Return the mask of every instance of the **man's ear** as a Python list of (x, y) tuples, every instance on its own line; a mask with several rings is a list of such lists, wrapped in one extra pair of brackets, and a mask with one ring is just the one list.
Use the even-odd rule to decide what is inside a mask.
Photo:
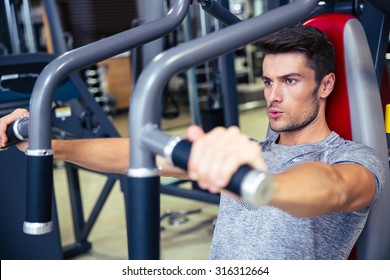
[(335, 83), (335, 74), (333, 73), (329, 73), (322, 79), (319, 91), (319, 97), (323, 98), (327, 98), (329, 95), (333, 90)]

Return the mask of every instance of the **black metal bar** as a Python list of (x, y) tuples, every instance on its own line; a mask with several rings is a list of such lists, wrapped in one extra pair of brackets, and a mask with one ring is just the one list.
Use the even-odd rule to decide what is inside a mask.
[(221, 63), (221, 78), (222, 76), (221, 84), (223, 96), (224, 121), (226, 127), (233, 126), (239, 126), (239, 118), (237, 84), (234, 61), (235, 57), (234, 53), (230, 53), (221, 57), (220, 61)]
[(226, 6), (228, 6), (228, 2), (224, 1), (223, 5), (221, 5), (218, 1), (212, 0), (200, 0), (198, 1), (201, 5), (202, 9), (220, 21), (227, 25), (231, 25), (240, 22), (241, 20), (227, 9)]
[(168, 184), (160, 185), (160, 189), (161, 193), (189, 199), (192, 199), (198, 201), (215, 204), (219, 204), (220, 196), (221, 195), (213, 194), (208, 193), (210, 192), (194, 189), (188, 189), (182, 188), (180, 187), (180, 183), (172, 183)]

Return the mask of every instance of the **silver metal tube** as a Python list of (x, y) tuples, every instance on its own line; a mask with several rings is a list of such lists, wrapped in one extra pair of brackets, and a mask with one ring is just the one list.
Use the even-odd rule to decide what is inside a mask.
[(22, 8), (22, 14), (21, 12), (25, 25), (25, 30), (24, 30), (26, 41), (26, 45), (30, 53), (34, 53), (37, 52), (37, 48), (36, 41), (33, 29), (33, 25), (31, 15), (30, 6), (30, 1), (28, 0), (23, 0), (21, 10)]
[[(199, 104), (199, 99), (197, 89), (198, 87), (196, 79), (196, 75), (194, 67), (193, 67), (186, 71), (187, 83), (188, 95), (190, 111), (192, 123), (195, 124), (200, 125), (201, 123)], [(186, 42), (193, 40), (192, 31), (192, 14), (190, 10), (183, 22), (184, 26), (184, 37)]]
[(17, 23), (15, 15), (15, 9), (13, 4), (11, 4), (11, 0), (5, 0), (4, 2), (7, 20), (9, 36), (10, 36), (11, 45), (13, 54), (20, 54), (21, 52), (20, 46), (19, 33), (17, 28)]
[(50, 33), (52, 40), (54, 52), (58, 55), (65, 53), (67, 49), (66, 43), (64, 37), (64, 33), (63, 28), (61, 23), (57, 5), (57, 1), (49, 0), (43, 0), (44, 7), (45, 9), (49, 24), (50, 32)]

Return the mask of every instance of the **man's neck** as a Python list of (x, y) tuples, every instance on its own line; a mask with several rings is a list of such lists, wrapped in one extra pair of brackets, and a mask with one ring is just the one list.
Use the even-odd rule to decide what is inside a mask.
[(291, 146), (289, 145), (307, 144), (320, 142), (327, 138), (331, 132), (331, 131), (326, 124), (323, 126), (308, 126), (302, 129), (294, 131), (284, 132), (280, 132), (279, 138), (278, 140), (278, 144)]

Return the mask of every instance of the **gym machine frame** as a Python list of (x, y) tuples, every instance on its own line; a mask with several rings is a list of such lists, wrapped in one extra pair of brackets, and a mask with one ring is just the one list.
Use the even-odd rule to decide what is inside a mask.
[(173, 48), (157, 56), (144, 70), (140, 76), (133, 92), (129, 115), (129, 125), (131, 138), (130, 149), (130, 167), (127, 172), (129, 185), (127, 194), (127, 214), (129, 229), (128, 235), (129, 253), (129, 259), (158, 259), (160, 246), (159, 221), (160, 206), (159, 201), (159, 172), (155, 164), (155, 153), (150, 151), (149, 147), (158, 145), (162, 139), (148, 139), (146, 131), (150, 131), (150, 126), (157, 126), (159, 118), (157, 114), (162, 89), (168, 80), (175, 74), (188, 68), (234, 50), (247, 44), (252, 43), (261, 37), (287, 26), (296, 23), (310, 13), (319, 1), (297, 0), (292, 3), (261, 15), (225, 28), (221, 30)]
[[(127, 218), (131, 229), (128, 233), (129, 249), (129, 258), (134, 259), (159, 259), (159, 222), (158, 218), (159, 210), (159, 173), (155, 163), (155, 155), (159, 154), (175, 165), (186, 169), (190, 146), (179, 147), (182, 141), (174, 137), (170, 137), (158, 129), (158, 117), (155, 113), (158, 109), (158, 101), (162, 94), (161, 90), (171, 77), (179, 72), (255, 41), (264, 36), (282, 28), (298, 22), (308, 16), (317, 5), (318, 1), (296, 1), (261, 15), (171, 49), (157, 56), (143, 71), (134, 90), (129, 115), (129, 129), (131, 137), (130, 150), (130, 166), (127, 172), (129, 185), (127, 199), (129, 206)], [(232, 178), (237, 184), (227, 186), (233, 187), (233, 191), (240, 194), (245, 198), (244, 186), (247, 175), (236, 175)], [(372, 250), (362, 245), (361, 257), (366, 258), (375, 251), (378, 257), (387, 255), (386, 248), (382, 249), (374, 245)], [(256, 204), (256, 196), (249, 195), (248, 198)], [(371, 0), (373, 4), (378, 5), (378, 0)], [(385, 203), (381, 203), (377, 208), (382, 209)], [(153, 112), (146, 115), (142, 112)], [(236, 38), (233, 42), (230, 38)], [(384, 197), (388, 198), (388, 192)], [(381, 233), (381, 237), (387, 236)]]
[[(53, 161), (53, 152), (51, 147), (51, 102), (55, 90), (67, 76), (96, 62), (101, 61), (158, 38), (176, 28), (183, 20), (187, 13), (191, 0), (176, 0), (167, 15), (154, 21), (98, 41), (71, 51), (66, 52), (55, 59), (46, 66), (39, 76), (34, 86), (30, 102), (30, 111), (31, 117), (28, 123), (29, 146), (27, 152), (28, 175), (26, 221), (23, 227), (24, 232), (30, 234), (43, 234), (51, 231), (52, 226), (51, 219), (51, 201), (52, 193), (53, 173), (52, 169)], [(40, 120), (34, 121), (32, 116), (41, 114)], [(64, 50), (60, 43), (60, 51)], [(90, 226), (84, 232), (90, 230)]]
[[(129, 120), (130, 134), (132, 138), (130, 146), (131, 154), (131, 165), (127, 172), (129, 184), (125, 193), (129, 257), (131, 259), (159, 259), (160, 255), (160, 188), (159, 173), (155, 165), (155, 154), (147, 150), (143, 145), (142, 132), (145, 125), (157, 124), (159, 119), (157, 115), (162, 86), (176, 73), (255, 41), (259, 38), (298, 21), (310, 13), (317, 4), (317, 0), (296, 0), (290, 4), (184, 44), (169, 50), (157, 56), (141, 75), (134, 90), (130, 107)], [(189, 0), (176, 0), (168, 13), (163, 19), (154, 21), (137, 28), (132, 29), (63, 54), (48, 64), (39, 76), (34, 87), (30, 103), (30, 120), (28, 124), (29, 146), (26, 152), (28, 166), (26, 220), (23, 226), (24, 232), (30, 234), (43, 234), (51, 231), (51, 207), (53, 172), (53, 151), (51, 147), (51, 119), (47, 117), (51, 112), (51, 102), (55, 90), (62, 80), (72, 73), (99, 61), (103, 60), (160, 36), (174, 28), (175, 24), (183, 20), (189, 6)], [(237, 40), (231, 41), (233, 35)]]

